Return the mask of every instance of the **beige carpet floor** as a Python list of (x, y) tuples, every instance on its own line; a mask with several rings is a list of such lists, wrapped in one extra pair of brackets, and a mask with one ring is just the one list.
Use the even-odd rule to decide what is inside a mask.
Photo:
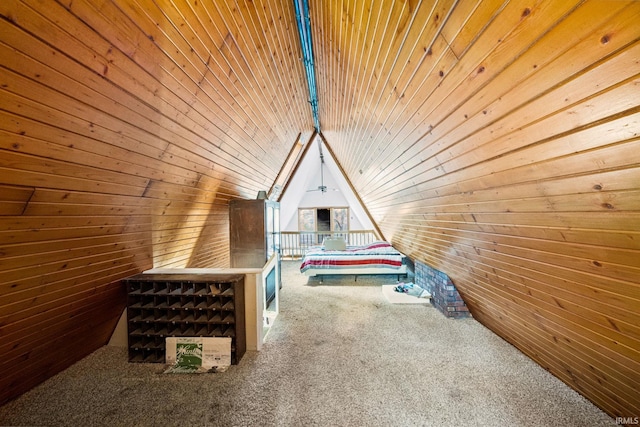
[(126, 349), (106, 346), (17, 399), (0, 408), (0, 426), (471, 426), (612, 426), (614, 420), (473, 319), (447, 319), (429, 304), (390, 304), (382, 295), (381, 284), (395, 284), (396, 276), (345, 278), (308, 279), (297, 272), (298, 262), (283, 262), (283, 288), (281, 294), (281, 312), (267, 338), (262, 352), (247, 352), (240, 364), (223, 373), (199, 375), (163, 375), (164, 365), (127, 363)]

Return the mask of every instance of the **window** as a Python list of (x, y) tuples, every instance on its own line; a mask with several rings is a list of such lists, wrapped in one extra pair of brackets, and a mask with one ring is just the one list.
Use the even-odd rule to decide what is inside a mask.
[[(330, 208), (299, 208), (298, 219), (301, 245), (320, 244), (326, 237), (335, 236), (340, 236), (347, 237), (346, 233), (349, 229), (349, 207), (332, 207)], [(339, 232), (345, 232), (344, 234)]]
[(332, 231), (349, 231), (349, 208), (332, 208)]

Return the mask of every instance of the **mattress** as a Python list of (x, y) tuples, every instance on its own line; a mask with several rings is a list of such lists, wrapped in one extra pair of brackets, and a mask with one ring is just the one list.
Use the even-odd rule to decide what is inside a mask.
[(379, 241), (367, 245), (359, 246), (347, 246), (345, 251), (326, 250), (322, 247), (314, 247), (305, 254), (299, 270), (306, 275), (325, 274), (392, 274), (405, 272), (403, 261), (404, 255), (392, 247), (388, 242)]

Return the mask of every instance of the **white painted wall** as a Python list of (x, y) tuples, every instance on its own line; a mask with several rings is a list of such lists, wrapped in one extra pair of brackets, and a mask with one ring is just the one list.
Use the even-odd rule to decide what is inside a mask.
[[(316, 137), (299, 166), (289, 185), (280, 200), (281, 231), (298, 231), (297, 214), (299, 208), (320, 207), (350, 207), (350, 230), (373, 229), (373, 226), (357, 198), (346, 181), (328, 150), (323, 147), (323, 151), (325, 163), (324, 168), (324, 185), (328, 187), (327, 192), (315, 191), (307, 191), (316, 189), (321, 185), (320, 166), (320, 159), (318, 145), (320, 138)], [(332, 191), (335, 187), (339, 191)]]

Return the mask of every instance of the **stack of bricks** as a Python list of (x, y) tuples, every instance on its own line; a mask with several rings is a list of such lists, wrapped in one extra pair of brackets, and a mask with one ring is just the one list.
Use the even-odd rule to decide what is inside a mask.
[(453, 283), (447, 275), (423, 263), (415, 261), (415, 283), (424, 289), (432, 295), (431, 300), (432, 304), (447, 317), (454, 318), (461, 318), (470, 316), (468, 308)]

